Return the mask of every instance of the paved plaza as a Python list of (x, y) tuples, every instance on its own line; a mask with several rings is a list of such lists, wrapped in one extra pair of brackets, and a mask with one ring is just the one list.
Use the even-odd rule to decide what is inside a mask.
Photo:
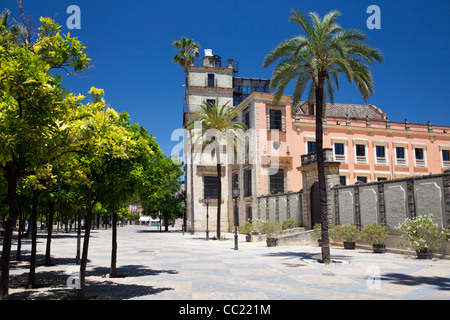
[[(284, 300), (307, 299), (359, 299), (450, 300), (450, 259), (419, 260), (411, 255), (387, 253), (378, 255), (363, 249), (347, 250), (337, 247), (331, 247), (333, 263), (325, 266), (316, 260), (321, 258), (320, 247), (287, 246), (283, 247), (267, 247), (265, 242), (247, 243), (244, 236), (239, 236), (239, 251), (234, 250), (234, 234), (225, 234), (226, 241), (206, 241), (204, 234), (182, 234), (178, 229), (160, 233), (158, 228), (153, 226), (127, 226), (118, 228), (118, 278), (112, 279), (108, 278), (111, 249), (111, 230), (92, 230), (86, 284), (86, 296), (101, 300)], [(28, 273), (28, 262), (11, 262), (11, 283), (10, 300), (33, 299), (67, 299), (74, 296), (74, 290), (67, 287), (67, 281), (74, 269), (76, 250), (76, 233), (56, 233), (52, 242), (52, 255), (55, 265), (51, 267), (42, 267), (45, 250), (45, 236), (40, 234), (38, 246), (37, 290), (25, 290)], [(24, 258), (29, 257), (30, 241), (25, 239), (23, 246)]]

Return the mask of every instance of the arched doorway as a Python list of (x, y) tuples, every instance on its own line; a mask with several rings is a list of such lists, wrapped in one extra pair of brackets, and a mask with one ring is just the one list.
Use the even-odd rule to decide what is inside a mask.
[(310, 192), (310, 200), (311, 208), (310, 212), (311, 216), (311, 228), (314, 228), (314, 224), (321, 223), (320, 200), (319, 184), (317, 182), (312, 185)]

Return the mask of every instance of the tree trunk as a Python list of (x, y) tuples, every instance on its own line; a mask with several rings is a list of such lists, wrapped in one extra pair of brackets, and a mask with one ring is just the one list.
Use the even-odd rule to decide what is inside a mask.
[(217, 239), (221, 239), (221, 171), (220, 150), (220, 144), (219, 137), (215, 137), (216, 145), (216, 157), (217, 163), (218, 187), (218, 195), (217, 214)]
[(27, 286), (28, 289), (32, 289), (36, 287), (35, 282), (36, 257), (37, 251), (37, 202), (39, 197), (42, 192), (34, 190), (32, 197), (32, 211), (30, 221), (31, 234), (32, 242), (31, 250), (30, 265), (29, 278)]
[(322, 262), (327, 264), (330, 263), (330, 254), (328, 226), (328, 218), (327, 197), (326, 190), (325, 163), (323, 148), (323, 121), (324, 99), (323, 79), (319, 79), (316, 89), (316, 149), (317, 155), (318, 177), (319, 189), (321, 218), (322, 238)]
[(117, 272), (116, 268), (117, 260), (117, 212), (114, 211), (112, 217), (112, 246), (111, 261), (110, 274), (110, 278), (113, 278), (117, 277)]
[(16, 260), (19, 261), (21, 261), (21, 247), (23, 228), (23, 216), (22, 209), (21, 211), (19, 206), (19, 217), (18, 215), (19, 221), (18, 239), (17, 243)]
[(19, 213), (19, 209), (17, 201), (16, 189), (18, 180), (16, 170), (17, 161), (15, 158), (10, 165), (6, 169), (6, 174), (8, 186), (7, 194), (7, 198), (9, 209), (9, 215), (6, 220), (5, 226), (2, 255), (1, 263), (0, 282), (0, 300), (7, 300), (9, 296), (9, 268), (11, 248), (13, 229)]
[(83, 244), (83, 248), (80, 266), (80, 272), (79, 276), (80, 276), (79, 282), (80, 286), (77, 293), (77, 299), (80, 300), (84, 298), (85, 281), (86, 269), (88, 254), (89, 240), (92, 222), (92, 211), (93, 207), (88, 200), (88, 204), (86, 209), (85, 230), (85, 234)]
[(48, 200), (47, 202), (49, 210), (49, 213), (47, 223), (48, 233), (47, 238), (46, 249), (45, 262), (45, 266), (51, 266), (51, 253), (50, 255), (51, 249), (51, 240), (53, 228), (53, 222), (55, 211), (55, 202)]
[(101, 194), (98, 195), (96, 201), (92, 202), (92, 195), (91, 190), (88, 190), (87, 204), (86, 209), (85, 228), (85, 232), (83, 244), (83, 248), (80, 266), (80, 280), (79, 278), (80, 287), (77, 293), (77, 299), (80, 300), (84, 298), (86, 269), (88, 254), (90, 235), (91, 228), (92, 224), (93, 214), (93, 209), (95, 205), (100, 199)]

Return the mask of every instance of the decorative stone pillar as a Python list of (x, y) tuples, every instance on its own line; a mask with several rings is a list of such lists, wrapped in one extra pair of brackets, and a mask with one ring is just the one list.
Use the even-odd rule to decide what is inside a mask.
[[(302, 174), (303, 187), (302, 219), (306, 228), (311, 229), (314, 227), (311, 222), (312, 208), (313, 204), (311, 204), (311, 188), (318, 180), (317, 153), (310, 153), (307, 155), (303, 155), (301, 159), (302, 166), (297, 168)], [(332, 199), (333, 195), (331, 191), (332, 187), (339, 183), (339, 162), (333, 161), (333, 153), (332, 149), (323, 149), (325, 162), (326, 191), (327, 197), (327, 205), (329, 224), (333, 223), (332, 214), (333, 210), (332, 205)]]

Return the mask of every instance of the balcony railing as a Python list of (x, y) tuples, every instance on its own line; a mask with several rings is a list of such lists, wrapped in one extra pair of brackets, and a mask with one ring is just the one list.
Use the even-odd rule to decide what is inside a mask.
[(377, 157), (376, 160), (377, 164), (380, 165), (386, 165), (387, 163), (387, 159), (384, 157)]
[(423, 167), (427, 166), (425, 164), (425, 160), (421, 159), (416, 159), (416, 167)]
[(399, 166), (406, 166), (407, 164), (406, 159), (396, 159), (396, 165)]
[[(309, 164), (317, 162), (317, 152), (311, 152), (306, 155), (302, 155), (301, 158), (302, 166), (305, 166)], [(324, 156), (324, 160), (327, 162), (333, 162), (334, 160), (333, 154), (333, 150), (331, 149), (323, 149)]]
[(446, 168), (450, 168), (450, 161), (443, 161), (443, 167)]
[(357, 156), (356, 159), (356, 163), (359, 164), (366, 164), (367, 162), (367, 157), (365, 156)]

